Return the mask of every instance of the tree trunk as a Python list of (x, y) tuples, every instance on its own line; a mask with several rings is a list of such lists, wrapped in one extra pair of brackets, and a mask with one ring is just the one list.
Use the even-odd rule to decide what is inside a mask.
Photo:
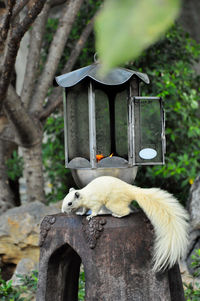
[(44, 203), (46, 202), (45, 197), (44, 188), (44, 184), (42, 164), (42, 142), (35, 145), (30, 148), (23, 148), (22, 150), (23, 154), (24, 166), (24, 176), (26, 180), (26, 184), (27, 202), (40, 201)]
[(199, 29), (199, 20), (200, 4), (199, 0), (193, 0), (187, 1), (189, 0), (183, 0), (182, 5), (181, 13), (179, 21), (187, 32), (189, 32), (189, 33), (193, 39), (194, 39), (198, 42), (200, 42)]
[(10, 35), (8, 34), (9, 38), (7, 38), (8, 47), (6, 47), (6, 50), (3, 56), (3, 62), (1, 70), (0, 83), (0, 112), (2, 109), (2, 105), (5, 100), (8, 88), (14, 68), (14, 66), (16, 59), (17, 53), (19, 49), (21, 39), (34, 21), (44, 6), (45, 0), (34, 0), (33, 2), (32, 0), (32, 5), (29, 10), (27, 15), (16, 25), (17, 24), (10, 24), (10, 32), (9, 30)]
[[(34, 0), (30, 1), (25, 0), (21, 1), (16, 1), (16, 5), (14, 6), (12, 16), (5, 10), (9, 24), (6, 39), (6, 34), (2, 37), (8, 47), (3, 48), (0, 54), (0, 60), (3, 57), (0, 75), (0, 111), (2, 106), (12, 127), (13, 131), (8, 135), (13, 137), (8, 141), (14, 141), (18, 146), (22, 147), (22, 152), (24, 164), (24, 176), (26, 180), (26, 193), (28, 202), (37, 200), (45, 202), (41, 144), (42, 144), (42, 131), (41, 120), (44, 121), (52, 111), (52, 107), (46, 112), (43, 106), (57, 68), (73, 24), (84, 1), (82, 0), (45, 0)], [(31, 25), (33, 27), (32, 32), (32, 47), (30, 47), (30, 55), (26, 65), (26, 75), (24, 78), (24, 84), (22, 93), (20, 98), (12, 86), (9, 85), (14, 68), (15, 59), (20, 46), (20, 41)], [(49, 48), (48, 55), (42, 71), (37, 68), (41, 62), (41, 57), (43, 50), (41, 49), (45, 26), (51, 5), (59, 4), (62, 2), (66, 3), (63, 5), (58, 27)], [(77, 58), (92, 28), (93, 19), (90, 24), (87, 24), (77, 44), (75, 56)], [(54, 106), (53, 111), (61, 102), (61, 96), (58, 102)], [(40, 113), (45, 111), (42, 118), (40, 120)], [(6, 132), (3, 137), (7, 140)], [(21, 12), (20, 19), (18, 13)], [(1, 123), (0, 125), (0, 133), (1, 131)]]
[(199, 203), (200, 197), (200, 175), (198, 175), (191, 187), (188, 200), (187, 203), (187, 207), (190, 214), (190, 226), (191, 224), (189, 236), (190, 241), (187, 252), (187, 259), (186, 257), (187, 268), (192, 275), (195, 271), (191, 264), (192, 260), (191, 256), (195, 254), (195, 250), (200, 248), (200, 201)]
[(6, 210), (14, 206), (14, 196), (10, 188), (7, 172), (6, 162), (7, 146), (5, 142), (6, 141), (0, 141), (0, 214), (4, 213)]

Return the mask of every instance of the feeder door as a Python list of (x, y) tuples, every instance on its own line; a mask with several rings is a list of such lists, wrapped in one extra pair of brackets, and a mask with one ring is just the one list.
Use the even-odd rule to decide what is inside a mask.
[(164, 115), (162, 103), (162, 99), (157, 97), (134, 97), (134, 119), (135, 127), (134, 125), (135, 147), (135, 161), (136, 165), (164, 164), (164, 150), (165, 146), (164, 125)]

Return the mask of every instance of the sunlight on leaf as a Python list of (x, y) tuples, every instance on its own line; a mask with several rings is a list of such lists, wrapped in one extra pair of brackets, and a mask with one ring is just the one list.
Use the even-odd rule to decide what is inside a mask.
[(180, 0), (107, 0), (96, 20), (95, 26), (96, 38), (96, 48), (99, 58), (102, 63), (102, 75), (109, 71), (109, 69), (118, 65), (134, 59), (139, 56), (142, 51), (157, 40), (173, 23), (178, 14), (180, 6)]

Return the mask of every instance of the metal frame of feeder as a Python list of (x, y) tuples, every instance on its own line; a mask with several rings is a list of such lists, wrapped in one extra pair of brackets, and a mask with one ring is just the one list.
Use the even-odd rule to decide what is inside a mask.
[(88, 101), (89, 119), (89, 139), (90, 157), (91, 168), (96, 168), (97, 163), (96, 160), (96, 128), (95, 109), (95, 93), (93, 87), (92, 82), (90, 81), (88, 89)]
[[(148, 77), (145, 79), (145, 74), (141, 74), (137, 72), (126, 69), (118, 68), (117, 71), (113, 70), (111, 75), (105, 81), (98, 78), (97, 72), (98, 64), (95, 64), (75, 71), (70, 74), (63, 75), (56, 78), (58, 84), (63, 87), (64, 115), (64, 127), (65, 149), (65, 167), (72, 169), (79, 169), (79, 166), (73, 166), (69, 157), (69, 148), (70, 150), (69, 139), (67, 129), (68, 128), (67, 113), (68, 108), (67, 104), (68, 92), (68, 88), (72, 87), (87, 77), (89, 78), (87, 95), (88, 111), (88, 140), (84, 143), (89, 143), (88, 154), (88, 167), (86, 162), (82, 161), (83, 166), (79, 165), (81, 169), (90, 169), (113, 168), (111, 166), (99, 164), (96, 159), (97, 150), (96, 123), (96, 113), (95, 109), (96, 105), (95, 84), (93, 81), (108, 86), (117, 86), (123, 83), (127, 82), (128, 93), (127, 98), (127, 149), (127, 159), (121, 156), (115, 158), (123, 158), (128, 163), (124, 165), (114, 166), (120, 168), (129, 168), (141, 165), (164, 165), (165, 143), (165, 119), (162, 100), (160, 97), (140, 97), (140, 86), (138, 81), (142, 80), (146, 83), (149, 83)], [(160, 115), (157, 126), (159, 130), (157, 138), (159, 144), (155, 144), (149, 140), (142, 140), (142, 131), (151, 130), (151, 120), (148, 121), (150, 126), (149, 127), (145, 120), (140, 124), (140, 118), (144, 118), (148, 112), (143, 111), (142, 106), (143, 102), (139, 100), (156, 100), (158, 106), (160, 102)], [(151, 152), (155, 151), (157, 157), (154, 161), (153, 157), (146, 158), (141, 156), (141, 151)], [(114, 73), (119, 72), (119, 77), (114, 78)], [(156, 112), (159, 114), (159, 107), (157, 106)], [(139, 79), (131, 81), (134, 77)], [(85, 158), (80, 156), (80, 160)], [(151, 133), (154, 137), (154, 132)]]
[(68, 158), (68, 144), (67, 129), (67, 123), (66, 116), (67, 112), (66, 99), (66, 92), (64, 87), (63, 90), (63, 101), (64, 117), (64, 138), (65, 154), (65, 166), (67, 169), (69, 161)]
[[(128, 166), (130, 167), (140, 165), (156, 165), (165, 164), (164, 157), (166, 147), (165, 138), (165, 119), (163, 107), (162, 98), (160, 97), (149, 97), (133, 96), (132, 86), (130, 86), (129, 94), (128, 99), (129, 99), (128, 104), (128, 129), (127, 127), (128, 133)], [(135, 133), (136, 129), (135, 120), (135, 100), (146, 100), (159, 100), (160, 104), (161, 128), (162, 157), (162, 161), (158, 162), (139, 162), (141, 163), (136, 162), (135, 149), (136, 142), (135, 139)], [(97, 168), (96, 153), (96, 136), (95, 101), (95, 93), (92, 81), (90, 81), (88, 89), (88, 101), (89, 123), (89, 142), (90, 160), (91, 168), (93, 169)], [(68, 150), (67, 123), (66, 116), (67, 112), (66, 103), (67, 99), (66, 98), (66, 92), (63, 88), (64, 112), (64, 116), (65, 148), (65, 165), (67, 168), (69, 163), (68, 156)]]

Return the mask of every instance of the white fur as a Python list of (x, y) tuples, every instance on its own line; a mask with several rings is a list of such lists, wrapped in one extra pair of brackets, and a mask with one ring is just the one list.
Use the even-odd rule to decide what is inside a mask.
[[(130, 210), (129, 206), (132, 200), (136, 200), (140, 206), (144, 211), (150, 220), (154, 227), (156, 239), (155, 240), (153, 260), (154, 262), (154, 271), (164, 270), (167, 267), (172, 267), (179, 259), (185, 255), (188, 243), (188, 215), (186, 211), (172, 195), (165, 191), (155, 188), (145, 189), (130, 185), (120, 180), (120, 179), (108, 176), (103, 176), (93, 180), (87, 186), (80, 190), (71, 190), (63, 200), (62, 211), (68, 213), (81, 207), (92, 210), (92, 214), (87, 218), (91, 218), (97, 215), (103, 204), (111, 211), (113, 216), (120, 217), (130, 214)], [(75, 194), (75, 191), (79, 193), (78, 198)], [(70, 206), (67, 205), (71, 202)]]

